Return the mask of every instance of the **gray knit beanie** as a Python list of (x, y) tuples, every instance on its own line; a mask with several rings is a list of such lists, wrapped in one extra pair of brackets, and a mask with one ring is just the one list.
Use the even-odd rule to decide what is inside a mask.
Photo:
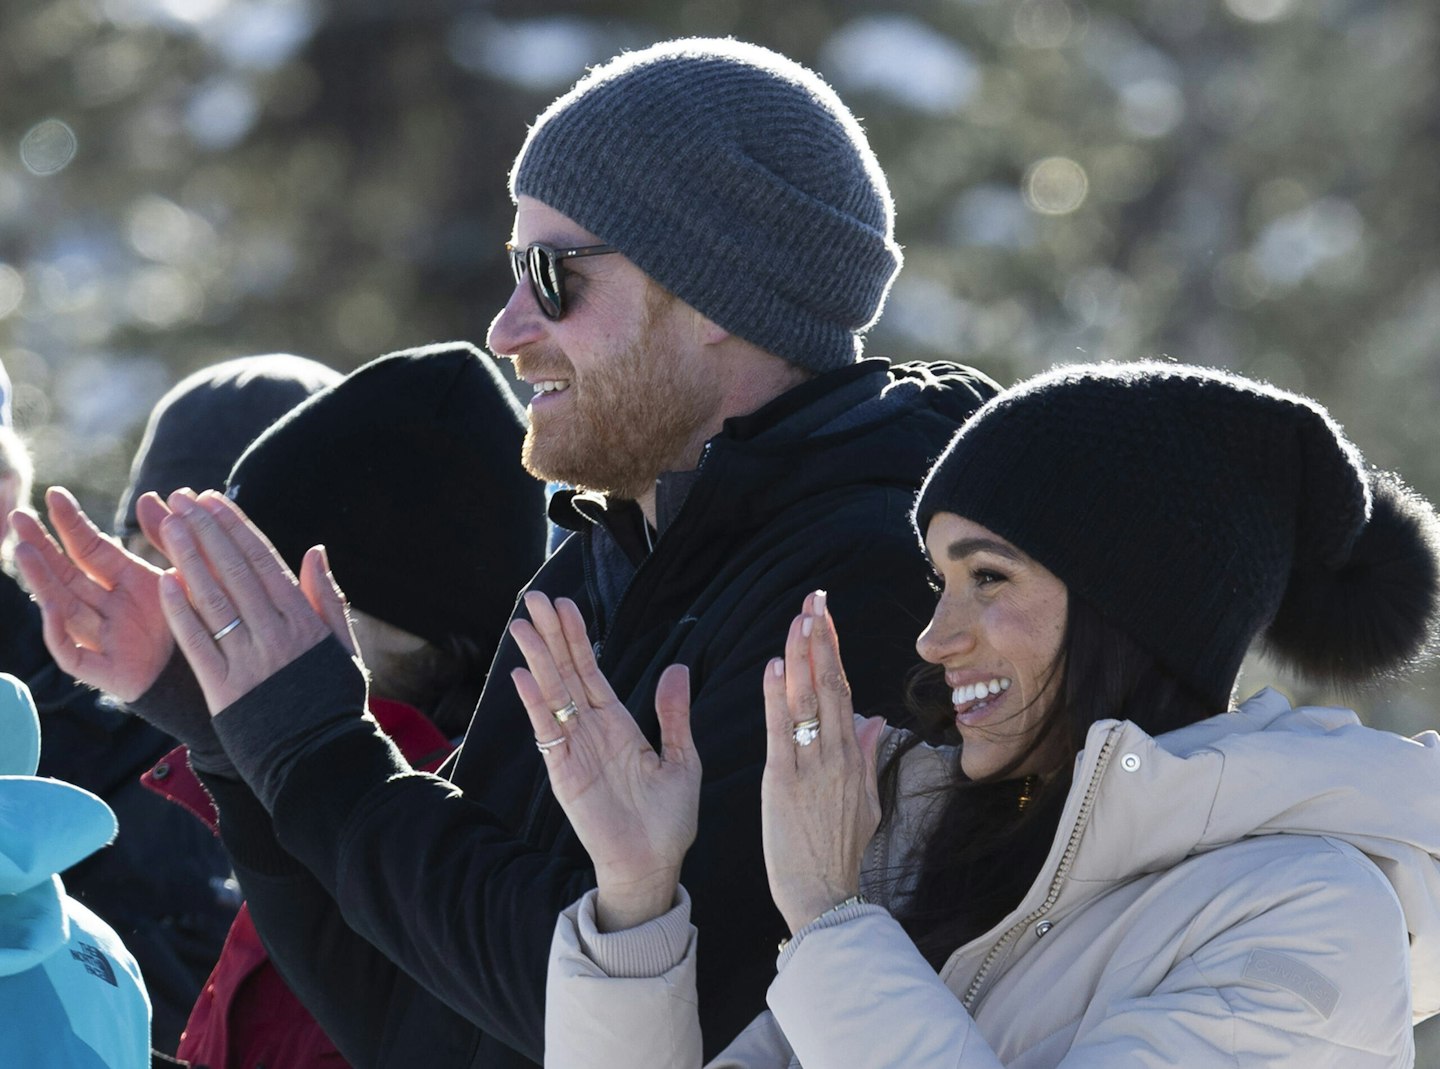
[(1323, 407), (1307, 398), (1227, 373), (1169, 363), (1065, 366), (998, 394), (961, 429), (928, 475), (917, 502), (916, 525), (922, 535), (937, 512), (951, 512), (987, 527), (1039, 562), (1200, 693), (1218, 702), (1227, 698), (1248, 647), (1263, 632), (1267, 649), (1305, 675), (1334, 682), (1362, 682), (1406, 668), (1432, 643), (1440, 610), (1440, 521), (1433, 507), (1392, 475), (1371, 471)]
[(115, 519), (115, 533), (123, 539), (139, 531), (135, 504), (145, 492), (155, 491), (163, 497), (185, 485), (197, 491), (222, 488), (234, 462), (260, 433), (308, 396), (343, 379), (341, 373), (310, 359), (286, 353), (233, 358), (198, 370), (177, 383), (154, 406), (132, 464), (129, 484), (120, 498)]
[(690, 39), (663, 43), (616, 58), (592, 71), (543, 113), (532, 128), (511, 172), (511, 195), (534, 197), (616, 247), (651, 278), (729, 332), (798, 366), (821, 373), (856, 361), (862, 334), (877, 319), (902, 257), (893, 237), (893, 207), (886, 180), (855, 117), (816, 74), (779, 54), (754, 45), (723, 39)]

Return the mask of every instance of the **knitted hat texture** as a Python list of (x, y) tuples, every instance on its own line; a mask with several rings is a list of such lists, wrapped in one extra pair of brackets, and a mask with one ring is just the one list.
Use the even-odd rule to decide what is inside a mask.
[(114, 530), (122, 539), (139, 531), (135, 504), (145, 492), (154, 491), (164, 497), (176, 489), (187, 486), (197, 491), (221, 488), (236, 459), (258, 435), (302, 400), (343, 378), (339, 372), (307, 358), (286, 354), (273, 354), (232, 359), (202, 369), (186, 377), (169, 390), (153, 408), (132, 465), (130, 481), (118, 504)]
[(511, 172), (511, 196), (529, 195), (569, 217), (619, 250), (655, 281), (728, 331), (796, 365), (820, 372), (855, 362), (861, 349), (860, 336), (878, 316), (902, 258), (893, 236), (893, 206), (886, 180), (856, 119), (827, 84), (806, 68), (767, 49), (731, 40), (688, 38), (625, 54), (595, 69), (549, 107), (533, 126)]
[(493, 651), (520, 590), (542, 563), (546, 537), (543, 484), (522, 470), (519, 456), (525, 429), (523, 413), (494, 364), (469, 344), (454, 343), (403, 351), (374, 360), (302, 404), (258, 438), (236, 463), (226, 491), (267, 536), (293, 570), (311, 546), (325, 544), (335, 578), (354, 607), (436, 644), (457, 636)]
[(1433, 639), (1440, 602), (1440, 523), (1432, 507), (1389, 474), (1367, 472), (1359, 453), (1322, 406), (1306, 398), (1224, 372), (1172, 364), (1140, 363), (1065, 367), (1036, 377), (998, 395), (958, 432), (929, 475), (916, 503), (915, 521), (921, 537), (936, 512), (953, 512), (992, 530), (1038, 561), (1203, 695), (1225, 700), (1248, 648), (1263, 629), (1269, 651), (1306, 674), (1342, 682), (1360, 682), (1408, 666)]

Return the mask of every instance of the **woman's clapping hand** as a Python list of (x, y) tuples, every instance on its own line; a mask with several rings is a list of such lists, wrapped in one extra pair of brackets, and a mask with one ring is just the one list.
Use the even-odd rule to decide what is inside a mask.
[(876, 780), (876, 752), (885, 721), (877, 716), (857, 723), (824, 591), (807, 596), (802, 613), (791, 623), (784, 656), (767, 665), (764, 687), (767, 728), (767, 760), (762, 785), (762, 821), (765, 856), (772, 896), (792, 933), (858, 892), (862, 857), (881, 817)]

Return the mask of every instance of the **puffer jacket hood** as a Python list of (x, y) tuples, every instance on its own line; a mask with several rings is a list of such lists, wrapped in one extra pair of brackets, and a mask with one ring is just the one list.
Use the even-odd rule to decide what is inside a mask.
[[(1348, 708), (1292, 707), (1284, 696), (1268, 687), (1231, 712), (1151, 740), (1132, 725), (1121, 725), (1117, 738), (1122, 774), (1129, 754), (1139, 758), (1141, 769), (1119, 778), (1128, 793), (1139, 790), (1151, 818), (1136, 825), (1137, 840), (1121, 844), (1093, 843), (1072, 875), (1078, 880), (1103, 879), (1120, 846), (1133, 860), (1116, 872), (1116, 879), (1166, 866), (1180, 859), (1251, 837), (1280, 834), (1324, 836), (1349, 843), (1376, 864), (1394, 889), (1405, 915), (1411, 943), (1412, 992), (1416, 1022), (1440, 1012), (1440, 809), (1435, 802), (1440, 783), (1440, 734), (1429, 730), (1411, 739), (1367, 728)], [(1106, 808), (1128, 799), (1101, 794), (1095, 820), (1096, 828), (1117, 828)]]

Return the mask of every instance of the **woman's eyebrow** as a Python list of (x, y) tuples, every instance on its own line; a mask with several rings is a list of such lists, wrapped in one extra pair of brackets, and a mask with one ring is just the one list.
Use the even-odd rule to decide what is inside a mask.
[(978, 552), (988, 551), (1017, 562), (1023, 561), (1021, 555), (1009, 544), (999, 540), (990, 538), (971, 538), (957, 540), (949, 544), (946, 550), (947, 558), (952, 561), (959, 561)]

